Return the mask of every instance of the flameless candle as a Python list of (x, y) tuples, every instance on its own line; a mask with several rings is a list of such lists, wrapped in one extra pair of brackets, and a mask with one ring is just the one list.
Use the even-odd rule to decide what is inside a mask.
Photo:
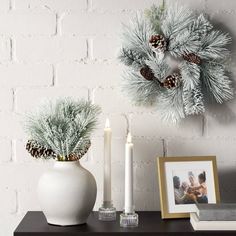
[(106, 120), (104, 131), (104, 175), (103, 196), (103, 203), (101, 207), (99, 208), (99, 212), (98, 216), (99, 220), (104, 221), (112, 221), (116, 220), (116, 209), (113, 205), (112, 203), (111, 192), (111, 143), (112, 131), (110, 127), (110, 123), (108, 117)]
[(108, 206), (111, 204), (111, 143), (112, 131), (110, 127), (110, 123), (108, 117), (106, 120), (104, 132), (104, 187), (104, 197), (104, 204)]
[(133, 148), (132, 137), (130, 133), (128, 133), (125, 148), (125, 201), (124, 212), (120, 214), (120, 226), (123, 227), (137, 227), (138, 225), (138, 215), (139, 214), (135, 213), (133, 197)]
[(125, 147), (125, 203), (124, 212), (127, 213), (133, 213), (134, 209), (133, 202), (133, 148), (132, 137), (130, 133), (128, 133), (127, 137), (127, 141)]

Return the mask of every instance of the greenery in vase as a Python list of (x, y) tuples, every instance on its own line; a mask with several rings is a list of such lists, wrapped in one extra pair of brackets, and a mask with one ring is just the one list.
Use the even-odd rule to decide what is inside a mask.
[(101, 111), (100, 107), (84, 100), (75, 101), (70, 98), (63, 99), (59, 99), (53, 102), (52, 101), (40, 107), (38, 112), (26, 116), (25, 129), (30, 138), (26, 146), (26, 148), (31, 155), (37, 158), (55, 158), (61, 161), (67, 161), (78, 160), (86, 153), (90, 146), (90, 135), (97, 125), (98, 117)]

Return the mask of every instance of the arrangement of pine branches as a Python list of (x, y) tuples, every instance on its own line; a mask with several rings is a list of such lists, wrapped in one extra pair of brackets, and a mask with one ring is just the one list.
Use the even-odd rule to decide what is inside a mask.
[(27, 149), (33, 157), (56, 158), (59, 160), (75, 160), (80, 158), (88, 149), (90, 145), (90, 136), (97, 124), (98, 116), (100, 112), (100, 108), (96, 105), (94, 105), (87, 101), (83, 100), (75, 101), (69, 98), (64, 99), (60, 99), (54, 102), (50, 102), (41, 107), (38, 111), (27, 116), (25, 124), (25, 129), (29, 136), (29, 141), (27, 144)]
[[(123, 89), (131, 98), (136, 105), (152, 105), (158, 109), (164, 121), (177, 122), (188, 115), (193, 115), (202, 114), (205, 110), (204, 102), (210, 98), (218, 103), (222, 103), (233, 98), (233, 90), (232, 83), (227, 73), (225, 63), (226, 59), (229, 55), (228, 45), (231, 41), (231, 37), (227, 34), (215, 29), (204, 14), (197, 15), (192, 11), (184, 7), (174, 4), (167, 8), (164, 4), (160, 6), (153, 6), (143, 14), (139, 14), (133, 19), (129, 25), (125, 25), (122, 40), (123, 42), (119, 57), (120, 61), (127, 66), (124, 72)], [(169, 64), (168, 57), (178, 61), (178, 68), (172, 68)], [(177, 76), (172, 74), (177, 71)]]

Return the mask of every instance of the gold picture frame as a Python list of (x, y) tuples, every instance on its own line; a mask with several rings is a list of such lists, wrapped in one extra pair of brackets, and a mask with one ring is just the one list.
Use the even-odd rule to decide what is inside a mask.
[[(166, 163), (181, 162), (197, 162), (208, 161), (212, 162), (212, 173), (214, 181), (214, 191), (216, 203), (220, 203), (220, 196), (218, 179), (217, 168), (216, 157), (214, 156), (193, 156), (191, 157), (159, 157), (157, 158), (158, 170), (159, 190), (160, 194), (160, 199), (161, 213), (162, 219), (175, 218), (189, 218), (190, 214), (190, 213), (185, 212), (181, 213), (177, 212), (178, 213), (170, 213), (168, 210), (168, 199), (167, 186), (165, 168)], [(173, 188), (175, 187), (172, 184)]]

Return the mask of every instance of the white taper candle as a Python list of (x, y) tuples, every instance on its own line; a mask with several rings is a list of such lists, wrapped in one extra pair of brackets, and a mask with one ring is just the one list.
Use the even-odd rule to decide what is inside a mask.
[(133, 148), (132, 137), (130, 133), (128, 133), (127, 137), (127, 141), (125, 147), (125, 205), (124, 209), (125, 213), (133, 213), (134, 209), (133, 202)]
[(112, 131), (110, 127), (110, 123), (108, 117), (106, 120), (104, 132), (104, 185), (104, 189), (103, 194), (104, 192), (103, 199), (105, 205), (112, 203), (111, 202), (111, 143)]

